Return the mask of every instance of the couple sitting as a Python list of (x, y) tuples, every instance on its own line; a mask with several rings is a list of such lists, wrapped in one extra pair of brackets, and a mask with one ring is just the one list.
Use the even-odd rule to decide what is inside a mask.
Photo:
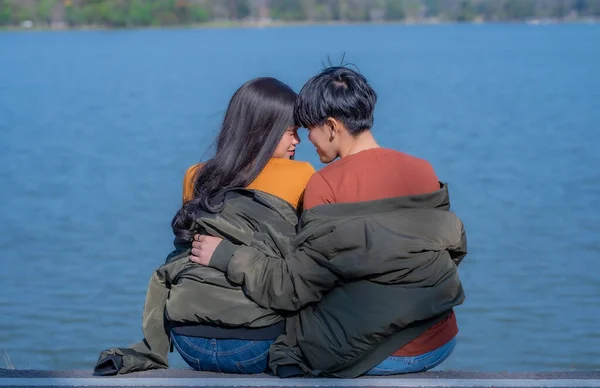
[[(453, 308), (463, 302), (464, 294), (456, 267), (466, 254), (466, 239), (462, 222), (451, 211), (447, 186), (440, 183), (430, 163), (397, 151), (379, 147), (371, 133), (376, 94), (361, 74), (344, 67), (331, 67), (309, 80), (298, 95), (283, 83), (270, 77), (248, 81), (233, 95), (225, 115), (214, 158), (204, 164), (191, 167), (184, 178), (184, 204), (172, 221), (176, 249), (151, 277), (143, 313), (143, 341), (128, 348), (113, 348), (102, 352), (94, 372), (105, 375), (168, 367), (167, 354), (174, 347), (192, 369), (230, 373), (259, 373), (271, 371), (282, 378), (304, 374), (343, 377), (421, 372), (441, 364), (453, 351), (458, 330)], [(317, 173), (308, 163), (293, 160), (300, 126), (309, 129), (309, 139), (326, 167)]]

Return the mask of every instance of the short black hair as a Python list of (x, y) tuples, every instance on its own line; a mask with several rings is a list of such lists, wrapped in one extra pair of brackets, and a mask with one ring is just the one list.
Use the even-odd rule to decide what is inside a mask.
[(374, 120), (373, 115), (377, 97), (376, 93), (368, 83), (366, 78), (358, 72), (343, 66), (326, 68), (320, 73), (309, 80), (302, 88), (296, 101), (294, 112), (295, 125), (307, 128), (324, 124), (327, 118), (331, 117), (341, 121), (353, 136), (373, 127)]

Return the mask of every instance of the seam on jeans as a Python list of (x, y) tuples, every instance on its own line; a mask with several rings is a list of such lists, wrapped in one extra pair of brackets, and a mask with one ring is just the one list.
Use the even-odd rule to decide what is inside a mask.
[[(244, 373), (242, 367), (247, 367), (255, 364), (259, 361), (262, 361), (265, 357), (265, 355), (268, 355), (269, 349), (268, 347), (265, 351), (258, 355), (248, 360), (237, 362), (235, 362), (236, 367), (240, 370), (240, 372)], [(260, 373), (262, 372), (258, 372), (256, 373)]]
[(369, 369), (369, 373), (380, 373), (378, 374), (385, 373), (389, 373), (393, 370), (392, 369), (388, 369), (376, 367), (375, 367), (370, 370)]
[[(207, 352), (206, 349), (203, 349), (198, 347), (194, 344), (188, 340), (186, 336), (179, 336), (180, 339), (190, 347), (194, 350), (199, 352), (205, 355), (211, 355), (212, 353), (211, 351)], [(200, 338), (204, 339), (205, 338), (199, 337), (194, 337), (196, 338)]]
[(252, 348), (253, 347), (258, 344), (262, 342), (260, 341), (253, 341), (247, 343), (240, 347), (232, 350), (223, 351), (219, 351), (217, 352), (218, 356), (228, 356), (235, 355), (242, 352)]
[(218, 340), (216, 339), (211, 339), (211, 351), (212, 349), (211, 356), (211, 361), (213, 365), (219, 373), (223, 373), (219, 365), (218, 352)]
[(456, 345), (456, 341), (453, 337), (452, 343), (448, 346), (446, 350), (441, 356), (437, 357), (437, 358), (436, 362), (431, 363), (426, 366), (424, 370), (428, 370), (433, 368), (437, 366), (446, 360), (446, 359), (454, 349)]
[[(418, 357), (424, 357), (424, 356), (429, 354), (431, 352), (428, 352), (423, 355), (417, 356), (389, 356), (388, 359), (398, 362), (403, 362), (407, 364), (408, 365), (412, 365), (416, 362)], [(422, 360), (420, 359), (418, 359), (418, 360)]]

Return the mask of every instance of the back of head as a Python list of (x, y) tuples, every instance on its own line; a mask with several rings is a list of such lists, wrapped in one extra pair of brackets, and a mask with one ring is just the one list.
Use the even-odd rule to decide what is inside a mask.
[(215, 156), (199, 170), (194, 183), (194, 199), (184, 204), (171, 223), (176, 236), (187, 239), (193, 237), (193, 225), (197, 215), (202, 211), (217, 212), (224, 206), (216, 194), (232, 187), (246, 187), (259, 175), (273, 154), (286, 129), (294, 125), (293, 112), (297, 94), (288, 86), (275, 78), (261, 77), (247, 82), (236, 91), (230, 101), (217, 140)]
[(308, 128), (318, 125), (323, 125), (328, 117), (334, 118), (342, 122), (353, 136), (371, 128), (374, 120), (373, 115), (377, 97), (376, 93), (368, 83), (365, 77), (357, 72), (346, 67), (330, 67), (313, 77), (305, 84), (300, 92), (296, 101), (294, 116), (297, 125)]

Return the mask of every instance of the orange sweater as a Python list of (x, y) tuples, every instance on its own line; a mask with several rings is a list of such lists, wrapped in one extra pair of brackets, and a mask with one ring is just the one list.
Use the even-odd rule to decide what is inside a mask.
[[(303, 162), (280, 158), (272, 158), (254, 181), (250, 183), (247, 188), (263, 191), (283, 199), (296, 208), (301, 206), (304, 190), (309, 179), (315, 171), (313, 167), (307, 162)], [(194, 198), (194, 184), (197, 171), (201, 168), (202, 164), (197, 164), (192, 166), (186, 171), (183, 182), (183, 201), (186, 202)]]

